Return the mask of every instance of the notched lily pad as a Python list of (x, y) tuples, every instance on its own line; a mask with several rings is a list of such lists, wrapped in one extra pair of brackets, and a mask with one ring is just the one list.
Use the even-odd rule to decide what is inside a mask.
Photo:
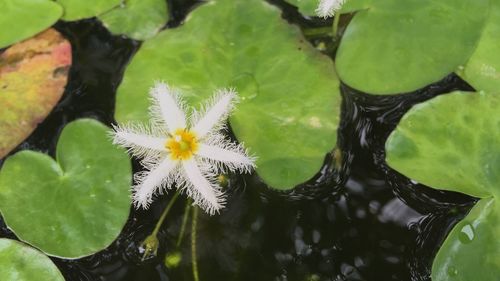
[[(57, 145), (57, 162), (45, 154), (28, 150), (19, 152), (6, 159), (0, 173), (0, 210), (7, 224), (20, 239), (38, 248), (49, 255), (68, 258), (76, 258), (89, 255), (105, 248), (115, 240), (127, 220), (130, 207), (131, 163), (125, 150), (115, 147), (110, 141), (108, 128), (97, 121), (90, 119), (81, 119), (68, 124), (63, 130)], [(20, 206), (26, 206), (20, 211)]]
[(405, 1), (383, 0), (373, 1), (368, 9), (359, 11), (354, 17), (346, 29), (338, 50), (336, 58), (336, 65), (340, 79), (351, 87), (367, 93), (383, 95), (411, 92), (437, 81), (455, 71), (469, 59), (473, 52), (479, 39), (486, 20), (489, 7), (489, 0), (472, 1), (464, 0), (409, 0)]
[(35, 35), (53, 25), (62, 15), (62, 8), (51, 0), (2, 0), (0, 3), (0, 9), (1, 13), (0, 20), (0, 25), (1, 29), (0, 36), (0, 48), (3, 48)]
[(69, 42), (52, 28), (32, 38), (12, 46), (0, 55), (0, 103), (3, 107), (0, 111), (0, 159), (30, 135), (40, 122), (42, 122), (59, 100), (63, 93), (67, 81), (68, 71), (71, 64), (71, 47)]
[(54, 0), (58, 3), (64, 8), (64, 13), (61, 19), (68, 21), (74, 21), (97, 16), (104, 13), (121, 4), (123, 0), (94, 0), (90, 1), (86, 0)]
[(386, 161), (393, 168), (410, 178), (434, 188), (462, 192), (481, 199), (465, 219), (454, 227), (435, 258), (432, 271), (433, 281), (452, 281), (471, 280), (496, 281), (500, 275), (500, 243), (498, 239), (500, 232), (500, 210), (499, 206), (500, 194), (500, 116), (498, 112), (500, 105), (500, 96), (495, 94), (455, 92), (451, 94), (443, 95), (416, 106), (407, 113), (386, 143)]
[(270, 186), (280, 189), (289, 189), (312, 178), (321, 168), (325, 155), (335, 147), (340, 107), (339, 82), (334, 71), (331, 60), (314, 49), (302, 36), (299, 29), (283, 20), (279, 9), (261, 0), (219, 0), (200, 6), (189, 16), (184, 25), (178, 28), (165, 30), (143, 44), (126, 70), (123, 81), (118, 90), (115, 117), (120, 122), (136, 121), (148, 122), (148, 91), (155, 80), (162, 80), (181, 90), (190, 104), (197, 106), (213, 95), (214, 89), (234, 86), (242, 99), (230, 119), (231, 126), (238, 140), (244, 143), (257, 157), (257, 173)]
[(54, 281), (64, 281), (64, 278), (52, 261), (45, 255), (37, 250), (30, 247), (20, 242), (13, 240), (2, 238), (0, 240), (0, 280), (31, 281), (47, 280)]
[(155, 36), (166, 23), (168, 19), (168, 15), (167, 4), (165, 0), (125, 0), (123, 4), (108, 12), (98, 17), (107, 29), (114, 34), (123, 34), (131, 38), (138, 40), (145, 40)]

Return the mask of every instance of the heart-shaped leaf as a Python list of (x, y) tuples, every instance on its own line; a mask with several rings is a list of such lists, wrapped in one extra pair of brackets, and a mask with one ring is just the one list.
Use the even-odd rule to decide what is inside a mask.
[(12, 46), (0, 55), (0, 102), (1, 106), (0, 115), (0, 159), (30, 135), (40, 122), (43, 121), (62, 96), (67, 80), (68, 70), (71, 63), (71, 45), (60, 34), (53, 29), (49, 29), (35, 37)]
[(123, 34), (131, 38), (138, 40), (145, 40), (155, 36), (166, 23), (168, 18), (167, 4), (165, 0), (126, 0), (124, 4), (98, 17), (103, 23), (106, 28), (115, 34)]
[[(61, 16), (63, 12), (61, 7), (52, 1), (48, 0), (25, 0), (21, 1), (17, 0), (2, 0), (0, 3), (0, 9), (1, 13), (0, 20), (0, 25), (2, 29), (0, 33), (0, 49), (30, 37), (46, 29), (55, 23)], [(16, 28), (7, 28), (10, 26)]]
[(32, 151), (22, 151), (6, 159), (0, 173), (0, 210), (7, 224), (20, 239), (38, 248), (49, 255), (71, 258), (86, 256), (105, 248), (117, 237), (128, 218), (130, 204), (131, 164), (126, 152), (112, 144), (108, 135), (108, 128), (97, 121), (90, 119), (80, 119), (69, 124), (64, 128), (57, 145), (57, 162), (45, 154)]
[(489, 11), (489, 16), (481, 37), (473, 54), (467, 63), (463, 72), (460, 72), (463, 78), (478, 90), (483, 90), (489, 92), (497, 92), (500, 87), (500, 41), (498, 40), (500, 32), (500, 1), (491, 1), (491, 8)]
[(121, 4), (123, 0), (94, 0), (90, 1), (86, 0), (54, 0), (58, 3), (64, 8), (64, 13), (61, 19), (68, 21), (73, 21), (93, 17), (97, 16), (104, 13)]
[(339, 83), (330, 60), (316, 50), (304, 40), (298, 28), (289, 24), (282, 19), (278, 9), (263, 1), (255, 0), (219, 0), (198, 7), (188, 18), (184, 25), (178, 28), (165, 30), (143, 44), (126, 70), (123, 81), (118, 90), (115, 117), (120, 122), (137, 121), (148, 122), (148, 90), (155, 80), (162, 80), (181, 90), (191, 105), (198, 105), (211, 97), (215, 89), (225, 87), (235, 87), (242, 98), (230, 120), (231, 126), (238, 140), (242, 141), (257, 157), (257, 172), (270, 186), (281, 189), (288, 189), (308, 180), (318, 172), (323, 163), (325, 155), (334, 147), (339, 119), (340, 104)]
[(40, 252), (17, 241), (3, 238), (0, 238), (0, 280), (31, 281), (45, 280), (56, 281), (64, 281), (63, 277), (57, 268), (47, 256)]
[(482, 198), (465, 219), (454, 228), (439, 251), (433, 265), (433, 281), (470, 280), (495, 281), (500, 275), (500, 244), (498, 240), (500, 233), (500, 209), (498, 205), (500, 198), (500, 130), (500, 96), (495, 94), (455, 92), (451, 94), (439, 96), (425, 103), (415, 106), (404, 116), (397, 128), (391, 135), (386, 144), (386, 161), (393, 168), (410, 178), (434, 188), (461, 192), (477, 197)]
[(466, 0), (409, 0), (405, 1), (389, 0), (372, 1), (370, 8), (358, 12), (348, 26), (341, 41), (337, 54), (336, 61), (337, 70), (341, 80), (353, 88), (369, 93), (383, 95), (414, 91), (429, 84), (440, 80), (466, 63), (473, 52), (483, 29), (489, 6), (489, 0), (470, 1)]

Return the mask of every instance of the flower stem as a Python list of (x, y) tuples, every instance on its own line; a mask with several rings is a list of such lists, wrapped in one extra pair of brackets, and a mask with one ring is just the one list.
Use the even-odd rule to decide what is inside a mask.
[(333, 35), (335, 41), (338, 34), (338, 29), (340, 18), (340, 12), (336, 12), (334, 15), (333, 25), (332, 30), (333, 28)]
[(156, 236), (167, 215), (179, 196), (180, 195), (179, 192), (176, 192), (166, 207), (162, 214), (153, 231), (152, 234)]
[(186, 204), (183, 217), (181, 226), (179, 234), (176, 245), (176, 248), (179, 248), (181, 243), (184, 236), (185, 231), (188, 219), (190, 214), (190, 210), (192, 202), (192, 199), (189, 198)]
[(159, 247), (159, 243), (157, 235), (162, 224), (173, 205), (179, 196), (179, 192), (176, 192), (166, 207), (162, 214), (153, 231), (150, 235), (145, 238), (141, 244), (141, 247), (145, 249), (141, 260), (143, 261), (147, 258), (152, 256), (156, 256)]
[(193, 209), (193, 213), (191, 229), (191, 248), (192, 264), (192, 268), (194, 281), (199, 281), (199, 277), (197, 261), (196, 246), (196, 237), (197, 229), (198, 211), (198, 207), (194, 207)]

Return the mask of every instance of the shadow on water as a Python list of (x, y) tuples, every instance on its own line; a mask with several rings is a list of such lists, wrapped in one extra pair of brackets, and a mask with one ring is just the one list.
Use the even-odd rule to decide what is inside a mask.
[[(384, 144), (387, 137), (407, 110), (415, 104), (456, 89), (471, 90), (470, 86), (453, 74), (442, 80), (416, 92), (392, 96), (374, 96), (358, 92), (345, 85), (341, 86), (343, 97), (341, 125), (339, 129), (339, 146), (343, 152), (344, 164), (340, 171), (333, 169), (333, 158), (329, 155), (321, 172), (312, 180), (292, 192), (282, 193), (270, 190), (255, 176), (230, 176), (228, 189), (229, 199), (228, 207), (218, 216), (211, 217), (201, 214), (198, 231), (198, 261), (201, 280), (270, 280), (283, 281), (354, 280), (378, 281), (403, 280), (428, 281), (433, 257), (451, 227), (468, 212), (475, 199), (457, 193), (438, 191), (411, 181), (390, 168), (384, 163)], [(49, 116), (25, 142), (15, 150), (31, 149), (54, 154), (58, 135), (66, 123), (81, 117), (92, 117), (108, 125), (113, 122), (115, 95), (126, 65), (140, 46), (139, 42), (110, 35), (95, 19), (71, 23), (58, 23), (55, 27), (71, 41), (74, 53), (74, 62), (70, 72), (70, 80), (63, 98)], [(121, 281), (192, 280), (189, 236), (191, 231), (188, 226), (180, 251), (183, 258), (177, 268), (168, 269), (163, 262), (165, 255), (174, 251), (182, 221), (184, 206), (182, 200), (175, 204), (159, 234), (161, 246), (157, 257), (141, 262), (138, 244), (150, 233), (171, 195), (164, 195), (147, 211), (131, 210), (130, 218), (120, 237), (107, 249), (92, 256), (76, 260), (53, 259), (68, 281)], [(302, 26), (316, 26), (324, 21), (302, 18), (295, 9), (281, 1), (270, 1), (282, 8), (286, 19)], [(167, 27), (176, 27), (196, 2), (170, 1), (171, 19)], [(15, 237), (2, 222), (0, 226), (0, 234), (4, 237)], [(141, 170), (140, 165), (134, 159), (134, 171)]]

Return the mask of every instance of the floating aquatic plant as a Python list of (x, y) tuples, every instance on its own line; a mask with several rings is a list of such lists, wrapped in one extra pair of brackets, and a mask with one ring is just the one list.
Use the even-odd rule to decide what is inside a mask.
[(258, 156), (256, 172), (263, 181), (272, 188), (288, 190), (313, 178), (321, 169), (327, 154), (334, 149), (337, 138), (337, 129), (339, 124), (341, 99), (338, 79), (330, 58), (320, 53), (302, 35), (298, 27), (283, 20), (279, 9), (262, 0), (217, 0), (198, 6), (180, 27), (167, 29), (145, 42), (134, 56), (117, 91), (115, 117), (118, 122), (146, 122), (149, 118), (147, 92), (151, 82), (156, 79), (164, 79), (172, 86), (181, 90), (187, 103), (194, 106), (211, 96), (213, 91), (221, 87), (230, 86), (237, 90), (240, 100), (229, 121), (236, 138)]
[(107, 247), (117, 238), (128, 218), (131, 202), (130, 186), (132, 179), (131, 163), (126, 151), (112, 144), (109, 138), (109, 128), (94, 119), (78, 119), (65, 126), (57, 143), (56, 160), (44, 153), (28, 150), (21, 151), (7, 158), (0, 171), (0, 211), (5, 222), (19, 239), (36, 247), (48, 255), (69, 258), (77, 258), (90, 255)]
[(194, 200), (194, 204), (199, 206), (211, 215), (217, 213), (224, 207), (225, 199), (222, 191), (216, 180), (217, 174), (227, 170), (231, 171), (250, 172), (254, 165), (253, 158), (249, 157), (243, 147), (228, 140), (222, 133), (227, 118), (234, 106), (236, 94), (232, 89), (217, 90), (211, 102), (207, 104), (202, 112), (195, 111), (189, 116), (186, 105), (181, 99), (180, 94), (164, 83), (157, 83), (150, 90), (152, 104), (150, 111), (152, 121), (149, 126), (134, 124), (115, 126), (114, 142), (129, 149), (132, 154), (143, 159), (142, 163), (149, 171), (136, 174), (137, 184), (134, 188), (134, 202), (136, 206), (147, 208), (152, 201), (154, 195), (161, 192), (176, 183), (178, 189), (185, 193)]

